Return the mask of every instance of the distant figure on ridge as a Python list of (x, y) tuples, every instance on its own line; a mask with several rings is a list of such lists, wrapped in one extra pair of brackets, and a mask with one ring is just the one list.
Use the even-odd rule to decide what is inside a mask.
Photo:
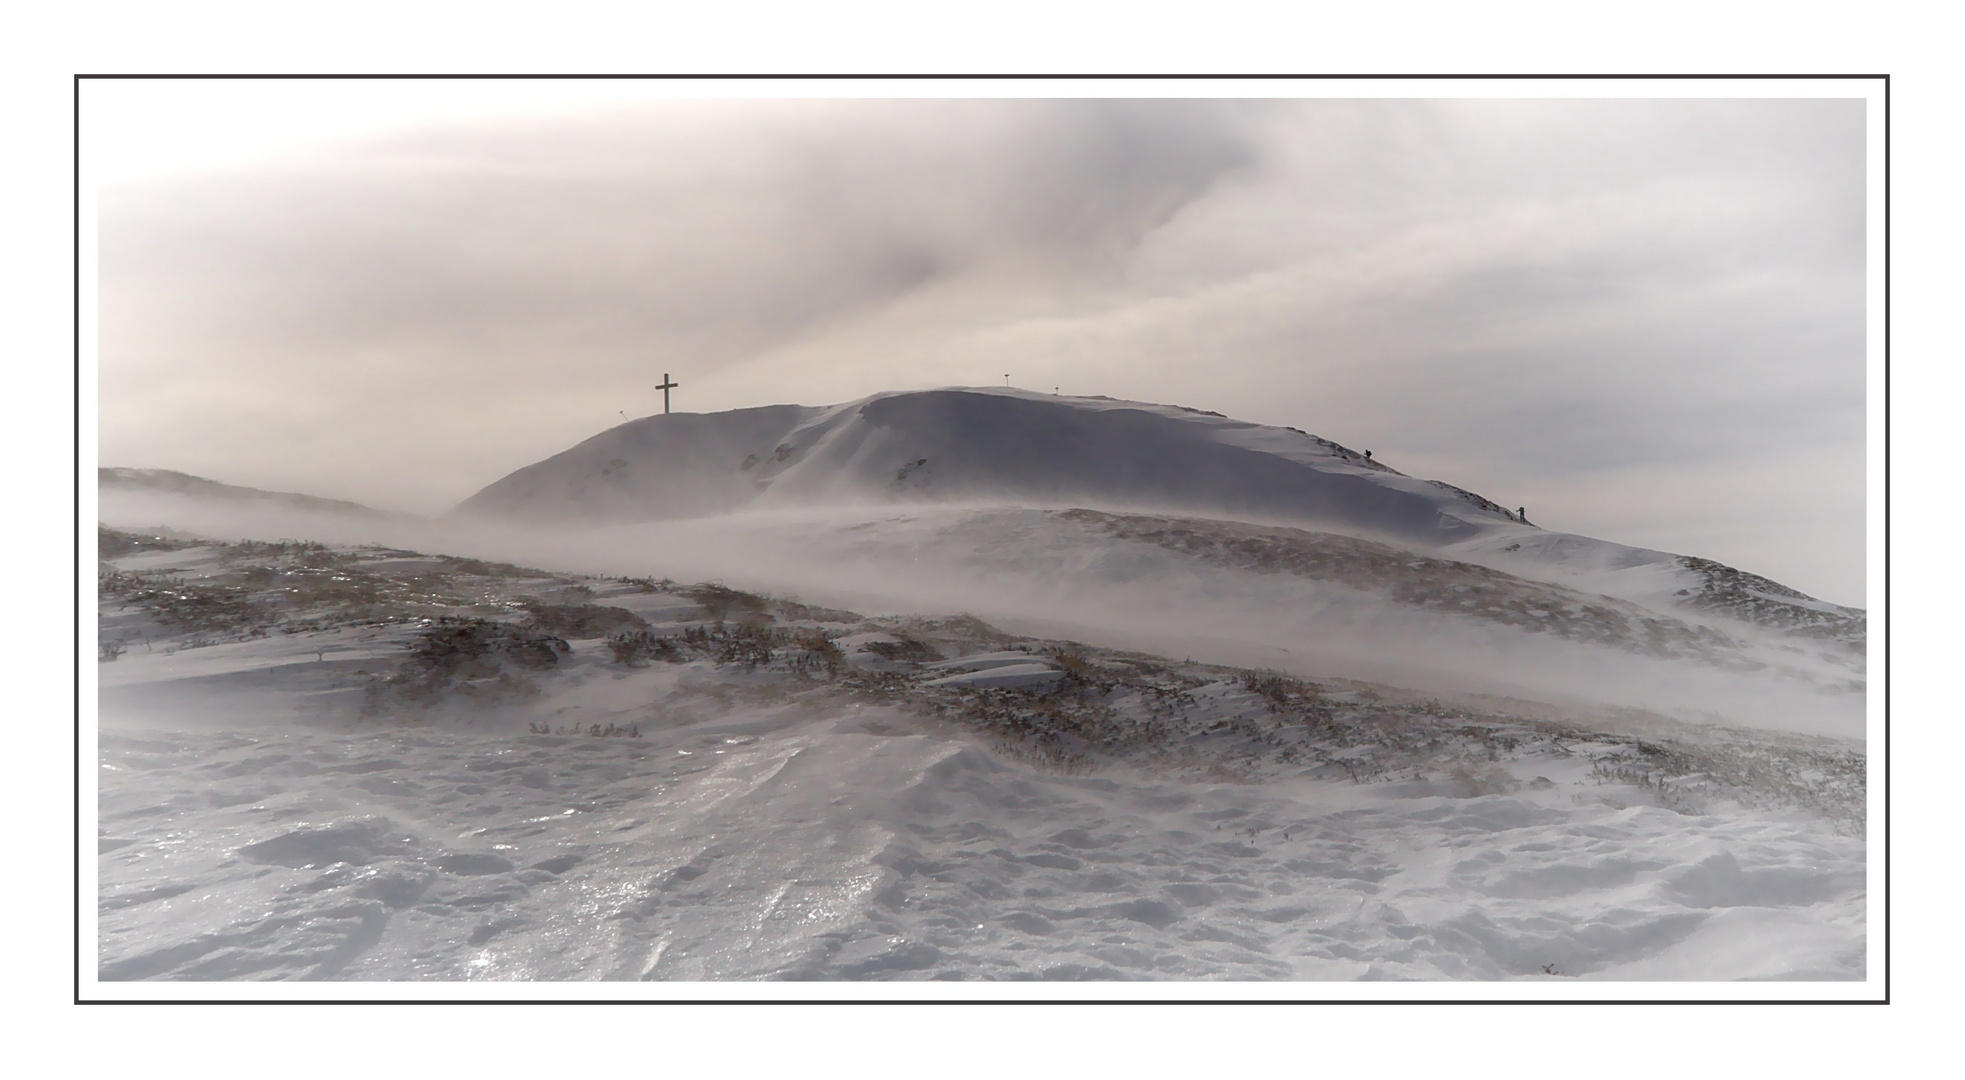
[(1519, 520), (1524, 524), (1529, 524), (1526, 514), (1525, 506), (1519, 508), (1518, 512)]

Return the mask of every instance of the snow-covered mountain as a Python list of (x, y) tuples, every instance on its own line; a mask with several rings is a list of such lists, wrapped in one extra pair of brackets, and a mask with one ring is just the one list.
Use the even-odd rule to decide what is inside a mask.
[(881, 394), (829, 408), (781, 406), (716, 413), (653, 416), (623, 424), (491, 484), (457, 508), (463, 514), (616, 523), (687, 517), (739, 508), (927, 501), (1169, 510), (1239, 520), (1322, 523), (1436, 543), (1470, 539), (1514, 519), (1497, 504), (1447, 485), (1414, 479), (1328, 440), (1293, 429), (1262, 426), (1181, 407), (997, 389), (962, 388)]
[(221, 482), (172, 470), (105, 467), (98, 469), (98, 492), (135, 496), (187, 497), (200, 500), (266, 506), (315, 513), (379, 519), (390, 515), (359, 503), (296, 493), (271, 491)]
[(1264, 426), (1184, 407), (1035, 393), (1008, 388), (959, 388), (882, 394), (827, 408), (785, 405), (720, 413), (653, 416), (625, 423), (494, 482), (457, 507), (456, 516), (543, 525), (613, 525), (699, 517), (745, 509), (784, 511), (861, 506), (1013, 506), (1143, 512), (1268, 525), (1298, 526), (1417, 548), (1462, 563), (1638, 603), (1658, 610), (1724, 618), (1861, 648), (1866, 628), (1862, 612), (1816, 600), (1788, 587), (1715, 561), (1539, 529), (1487, 498), (1444, 483), (1413, 478), (1340, 444), (1293, 428)]

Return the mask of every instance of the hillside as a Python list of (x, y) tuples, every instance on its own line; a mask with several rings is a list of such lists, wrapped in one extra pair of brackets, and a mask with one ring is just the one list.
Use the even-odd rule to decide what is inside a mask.
[(1499, 505), (1456, 488), (1407, 477), (1350, 449), (1295, 429), (1267, 427), (1185, 408), (1094, 398), (1068, 398), (1011, 389), (961, 389), (881, 394), (829, 408), (782, 406), (717, 413), (653, 416), (623, 424), (489, 485), (457, 508), (468, 516), (620, 523), (687, 517), (742, 508), (910, 502), (977, 502), (1174, 510), (1217, 517), (1338, 525), (1435, 543), (1466, 539), (1513, 520)]
[(104, 467), (98, 469), (98, 491), (142, 495), (184, 496), (204, 500), (245, 504), (260, 504), (310, 512), (380, 518), (390, 515), (359, 503), (288, 492), (278, 492), (230, 484), (171, 470)]
[(635, 421), (502, 479), (444, 518), (420, 518), (168, 473), (103, 470), (98, 541), (98, 975), (104, 979), (1481, 979), (1857, 979), (1866, 970), (1866, 616), (1714, 561), (1538, 529), (1473, 493), (1416, 479), (1315, 436), (1172, 407), (992, 391), (944, 391)]
[(1416, 479), (1325, 438), (1176, 406), (1039, 394), (1007, 388), (962, 388), (882, 394), (827, 408), (786, 405), (719, 413), (652, 416), (620, 425), (492, 483), (456, 508), (453, 518), (550, 527), (586, 527), (696, 518), (748, 509), (793, 514), (856, 507), (1010, 506), (1147, 513), (1306, 528), (1392, 543), (1479, 567), (1640, 604), (1676, 617), (1716, 618), (1862, 650), (1867, 632), (1863, 614), (1708, 559), (1543, 530), (1483, 496), (1440, 482)]
[[(1416, 692), (1354, 679), (1306, 679), (1014, 633), (972, 617), (879, 617), (700, 583), (591, 577), (405, 549), (148, 537), (105, 529), (99, 628), (98, 974), (105, 980), (1358, 979), (1861, 979), (1866, 951), (1866, 756), (1860, 741), (1682, 723), (1634, 708), (1593, 715), (1520, 700)], [(1335, 543), (1330, 573), (1385, 554)]]

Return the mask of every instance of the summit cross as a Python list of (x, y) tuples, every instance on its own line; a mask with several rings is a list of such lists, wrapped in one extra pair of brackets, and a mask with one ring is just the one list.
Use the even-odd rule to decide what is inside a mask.
[(670, 411), (670, 398), (669, 391), (680, 384), (672, 381), (669, 373), (664, 373), (664, 382), (655, 388), (662, 390), (664, 397), (664, 415), (668, 415)]

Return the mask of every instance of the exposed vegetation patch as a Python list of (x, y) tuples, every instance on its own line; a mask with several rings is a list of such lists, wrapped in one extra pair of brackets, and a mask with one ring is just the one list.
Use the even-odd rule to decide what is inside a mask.
[(1069, 510), (1058, 515), (1124, 539), (1156, 545), (1215, 565), (1270, 574), (1283, 574), (1382, 593), (1400, 604), (1487, 621), (1530, 632), (1662, 658), (1694, 659), (1717, 666), (1752, 669), (1759, 665), (1731, 654), (1739, 643), (1719, 631), (1647, 611), (1637, 606), (1525, 579), (1485, 567), (1430, 557), (1351, 537), (1280, 527)]
[[(1300, 435), (1318, 445), (1332, 455), (1351, 464), (1365, 467), (1401, 476), (1405, 475), (1385, 464), (1331, 440), (1309, 433), (1294, 427), (1284, 428)], [(1184, 410), (1204, 413), (1204, 415), (1221, 415), (1214, 413), (1207, 413), (1201, 410)]]
[(648, 628), (647, 622), (639, 616), (622, 608), (597, 604), (551, 604), (534, 601), (522, 601), (521, 606), (527, 613), (533, 626), (541, 632), (575, 640), (600, 638)]
[(646, 629), (629, 631), (608, 638), (608, 646), (616, 662), (629, 667), (642, 666), (652, 659), (660, 659), (670, 662), (682, 662), (685, 658), (669, 638), (657, 636)]
[[(558, 627), (595, 631), (578, 636), (600, 636), (632, 624), (636, 617), (615, 608), (589, 614), (579, 601), (592, 595), (579, 581), (505, 564), (377, 547), (335, 548), (309, 541), (188, 542), (100, 528), (98, 541), (121, 557), (156, 550), (196, 550), (214, 555), (216, 566), (201, 566), (193, 578), (182, 571), (125, 571), (109, 565), (99, 576), (99, 596), (118, 610), (147, 612), (149, 623), (121, 631), (144, 640), (191, 637), (169, 643), (172, 648), (266, 636), (270, 633), (301, 634), (348, 627), (397, 625), (449, 618), (506, 618), (532, 604), (550, 634)], [(523, 583), (533, 593), (559, 591), (558, 603), (512, 592)]]
[(1498, 514), (1513, 520), (1515, 514), (1491, 500), (1467, 490), (1439, 480), (1428, 480), (1427, 483), (1446, 491), (1481, 509)]
[(98, 575), (99, 596), (122, 606), (137, 605), (146, 610), (166, 631), (206, 638), (213, 636), (236, 639), (264, 636), (273, 613), (263, 599), (243, 584), (194, 582), (175, 575), (126, 573), (113, 570)]
[(945, 658), (931, 645), (903, 633), (897, 633), (895, 641), (872, 641), (864, 643), (859, 647), (863, 651), (890, 661), (921, 663), (935, 662)]
[(527, 675), (553, 669), (571, 649), (565, 640), (507, 624), (478, 619), (446, 619), (420, 634), (410, 646), (408, 656), (393, 673), (373, 679), (365, 689), (364, 713), (372, 715), (392, 705), (430, 706), (454, 694), (476, 700), (499, 700), (534, 696), (539, 690)]
[(161, 535), (124, 531), (98, 525), (98, 559), (113, 559), (146, 552), (179, 550), (196, 545), (196, 542), (175, 539)]
[[(1864, 756), (1860, 746), (1767, 733), (1661, 725), (1672, 734), (1637, 737), (1581, 721), (1536, 719), (1398, 698), (1386, 688), (1326, 685), (1279, 672), (1250, 671), (1013, 635), (972, 616), (872, 618), (753, 594), (721, 585), (568, 577), (520, 567), (377, 548), (337, 549), (290, 540), (278, 543), (197, 545), (178, 572), (107, 570), (100, 579), (103, 626), (141, 617), (164, 650), (361, 624), (401, 643), (401, 653), (378, 673), (356, 671), (365, 713), (415, 715), (445, 706), (523, 705), (581, 663), (607, 663), (620, 678), (650, 664), (699, 665), (706, 676), (668, 693), (882, 703), (969, 729), (1000, 754), (1048, 769), (1079, 773), (1124, 766), (1237, 783), (1287, 775), (1355, 783), (1410, 783), (1465, 797), (1496, 793), (1558, 771), (1534, 761), (1583, 763), (1574, 797), (1649, 803), (1692, 814), (1720, 799), (1806, 810), (1860, 831), (1864, 804)], [(1192, 522), (1071, 512), (1066, 516), (1226, 563), (1385, 588), (1409, 603), (1441, 605), (1472, 599), (1486, 617), (1534, 619), (1546, 633), (1625, 634), (1658, 649), (1688, 648), (1676, 631), (1646, 639), (1647, 625), (1618, 610), (1598, 617), (1557, 589), (1536, 592), (1504, 574), (1432, 560), (1362, 541), (1283, 530), (1196, 527)], [(987, 653), (1023, 654), (1062, 675), (1042, 686), (942, 683), (937, 661)], [(643, 616), (598, 601), (624, 591), (678, 594), (701, 606), (701, 615), (655, 629)], [(104, 629), (102, 660), (119, 657), (136, 637)], [(570, 642), (604, 637), (606, 651), (584, 660)], [(136, 555), (152, 549), (108, 530), (108, 542)], [(848, 634), (862, 641), (851, 652), (839, 643)]]
[(1678, 564), (1698, 575), (1702, 583), (1697, 589), (1684, 591), (1685, 603), (1751, 623), (1809, 637), (1827, 639), (1861, 647), (1866, 641), (1866, 612), (1822, 602), (1769, 579), (1707, 559), (1681, 555)]
[(851, 611), (808, 605), (796, 601), (780, 599), (770, 602), (770, 608), (779, 618), (790, 621), (806, 621), (826, 623), (855, 624), (864, 621), (864, 616)]
[(756, 624), (771, 622), (770, 603), (762, 597), (713, 583), (707, 583), (679, 590), (681, 594), (701, 604), (710, 618), (719, 622), (731, 620)]

